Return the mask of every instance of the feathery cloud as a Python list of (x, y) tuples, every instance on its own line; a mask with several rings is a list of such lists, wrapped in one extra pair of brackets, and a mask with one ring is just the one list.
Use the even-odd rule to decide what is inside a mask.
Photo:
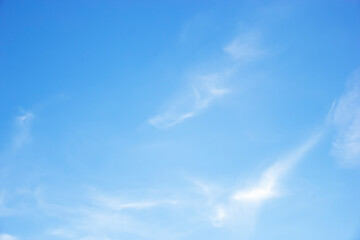
[(16, 132), (14, 136), (13, 135), (12, 152), (16, 152), (23, 147), (25, 143), (29, 140), (30, 136), (30, 130), (32, 121), (34, 117), (33, 113), (22, 110), (23, 115), (18, 116), (15, 118)]
[(335, 140), (332, 143), (332, 153), (337, 158), (346, 166), (360, 166), (360, 69), (357, 69), (347, 81), (346, 92), (334, 103), (331, 111), (330, 112), (330, 117), (331, 123), (335, 126), (337, 133)]
[(191, 87), (192, 91), (190, 93), (183, 96), (183, 99), (180, 99), (176, 102), (168, 109), (164, 112), (148, 120), (150, 124), (158, 128), (167, 128), (175, 125), (180, 123), (186, 119), (190, 118), (195, 116), (207, 108), (216, 100), (220, 98), (230, 91), (222, 86), (222, 83), (226, 77), (226, 75), (217, 73), (217, 74), (197, 76), (195, 83)]
[(2, 233), (1, 235), (0, 233), (0, 240), (16, 240), (18, 239), (14, 236), (7, 234)]
[[(113, 195), (107, 195), (97, 192), (92, 192), (89, 201), (80, 207), (74, 208), (73, 206), (69, 208), (64, 207), (58, 208), (56, 215), (62, 220), (62, 224), (45, 232), (46, 235), (63, 239), (118, 239), (124, 236), (132, 236), (149, 239), (176, 239), (176, 234), (166, 230), (166, 227), (157, 225), (155, 220), (151, 222), (143, 220), (141, 216), (141, 211), (145, 211), (149, 214), (161, 207), (167, 207), (171, 205), (177, 204), (177, 201), (167, 200), (143, 200), (127, 202)], [(54, 210), (52, 205), (48, 205), (45, 212), (52, 212)]]
[(262, 174), (258, 183), (251, 187), (246, 189), (235, 190), (225, 201), (212, 204), (211, 209), (213, 214), (210, 218), (210, 220), (214, 226), (219, 227), (230, 224), (250, 224), (251, 221), (255, 221), (255, 217), (258, 210), (267, 200), (279, 196), (280, 193), (278, 188), (281, 183), (281, 180), (295, 165), (298, 162), (312, 149), (319, 140), (323, 133), (319, 133), (314, 135), (309, 139), (297, 148), (278, 160)]
[[(82, 206), (67, 208), (56, 205), (46, 204), (45, 200), (40, 199), (41, 212), (55, 216), (63, 222), (59, 226), (49, 229), (44, 234), (61, 239), (116, 239), (130, 235), (141, 238), (165, 240), (174, 239), (179, 239), (191, 223), (204, 220), (216, 227), (236, 226), (247, 231), (254, 226), (258, 210), (269, 199), (279, 196), (280, 192), (281, 179), (314, 147), (323, 134), (319, 133), (313, 136), (297, 148), (278, 160), (271, 166), (263, 172), (258, 182), (248, 188), (228, 191), (193, 180), (203, 198), (199, 199), (192, 196), (187, 202), (184, 198), (180, 201), (155, 198), (156, 200), (139, 199), (135, 201), (124, 201), (115, 195), (107, 195), (94, 191)], [(187, 214), (174, 215), (182, 219), (169, 224), (166, 219), (161, 220), (157, 219), (150, 220), (146, 217), (156, 213), (160, 207), (165, 211), (172, 210), (171, 214), (177, 214), (180, 209), (190, 210)], [(142, 215), (140, 211), (146, 211), (146, 215)]]
[(162, 113), (148, 119), (148, 123), (158, 128), (169, 128), (197, 115), (202, 111), (210, 107), (214, 102), (230, 92), (229, 88), (223, 87), (225, 80), (235, 73), (233, 70), (239, 68), (239, 63), (256, 60), (264, 54), (264, 52), (259, 45), (260, 34), (258, 33), (252, 32), (243, 34), (237, 37), (229, 44), (223, 48), (223, 52), (232, 56), (232, 62), (228, 68), (224, 68), (212, 74), (208, 74), (195, 77), (196, 81), (191, 86), (192, 91), (185, 94)]
[(149, 200), (141, 201), (125, 202), (120, 199), (116, 197), (111, 196), (106, 196), (102, 194), (97, 194), (92, 197), (92, 199), (95, 205), (109, 209), (117, 211), (125, 210), (126, 209), (132, 209), (139, 210), (149, 208), (158, 207), (164, 205), (173, 205), (178, 203), (177, 201), (173, 200), (159, 200), (153, 201)]
[(264, 53), (260, 46), (260, 34), (255, 32), (248, 32), (236, 38), (229, 44), (223, 48), (224, 52), (228, 54), (238, 61), (243, 61), (245, 62), (254, 60), (262, 56)]

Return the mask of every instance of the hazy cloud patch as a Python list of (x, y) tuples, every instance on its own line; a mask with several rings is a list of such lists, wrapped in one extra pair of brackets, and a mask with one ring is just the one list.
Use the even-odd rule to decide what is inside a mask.
[(358, 68), (350, 77), (347, 82), (345, 92), (338, 100), (334, 102), (330, 115), (330, 121), (334, 126), (336, 130), (336, 136), (332, 143), (332, 153), (343, 165), (350, 166), (360, 166), (360, 71)]

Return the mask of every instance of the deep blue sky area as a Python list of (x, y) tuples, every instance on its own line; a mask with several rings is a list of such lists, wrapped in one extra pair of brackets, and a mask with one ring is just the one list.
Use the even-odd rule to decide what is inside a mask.
[(99, 240), (189, 240), (208, 239), (279, 240), (296, 239), (358, 240), (360, 236), (360, 136), (360, 2), (355, 0), (256, 1), (252, 0), (230, 1), (47, 1), (2, 0), (0, 4), (0, 240), (50, 240), (54, 239)]

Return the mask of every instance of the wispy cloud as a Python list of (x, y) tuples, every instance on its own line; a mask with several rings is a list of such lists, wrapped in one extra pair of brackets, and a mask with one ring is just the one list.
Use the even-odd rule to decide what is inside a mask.
[(214, 102), (230, 92), (229, 88), (224, 86), (225, 81), (235, 73), (234, 69), (238, 68), (240, 63), (255, 60), (262, 56), (264, 52), (260, 47), (259, 41), (260, 37), (259, 33), (252, 32), (238, 36), (229, 44), (223, 48), (223, 52), (232, 56), (232, 59), (230, 65), (215, 72), (211, 70), (208, 74), (199, 75), (192, 78), (196, 79), (191, 84), (190, 91), (185, 93), (170, 105), (170, 107), (163, 112), (149, 119), (148, 118), (148, 123), (158, 128), (169, 128), (197, 115), (201, 112), (210, 107)]
[(357, 69), (347, 81), (346, 91), (333, 105), (330, 115), (330, 121), (335, 126), (337, 133), (336, 137), (332, 144), (332, 154), (339, 159), (341, 163), (347, 166), (360, 166), (360, 69)]
[(9, 208), (9, 207), (6, 206), (5, 196), (6, 198), (5, 190), (1, 190), (0, 193), (0, 217), (3, 216), (5, 216), (10, 215), (14, 213), (14, 210)]
[(60, 238), (70, 239), (74, 239), (75, 237), (73, 233), (65, 229), (59, 228), (55, 228), (57, 229), (51, 229), (47, 231), (46, 235), (47, 235)]
[(18, 239), (14, 236), (7, 234), (3, 233), (1, 234), (0, 232), (0, 240), (16, 240)]
[(306, 153), (317, 143), (319, 139), (321, 134), (316, 134), (296, 149), (277, 161), (263, 173), (261, 178), (257, 186), (251, 188), (246, 190), (237, 191), (233, 196), (234, 201), (245, 201), (249, 202), (258, 203), (274, 197), (277, 195), (276, 188), (281, 178), (291, 170), (297, 162), (301, 160)]
[(33, 208), (32, 204), (39, 201), (38, 195), (40, 190), (35, 188), (35, 190), (15, 188), (16, 189), (10, 189), (6, 190), (4, 189), (0, 190), (0, 217), (15, 216), (19, 216), (24, 215), (30, 212)]
[(224, 52), (228, 54), (238, 61), (252, 61), (260, 57), (265, 53), (260, 46), (260, 33), (256, 32), (249, 32), (239, 36), (233, 40), (226, 46), (223, 48)]
[[(323, 133), (320, 133), (313, 136), (297, 148), (276, 161), (275, 163), (263, 172), (258, 182), (248, 188), (235, 190), (230, 193), (223, 201), (212, 201), (210, 206), (212, 214), (209, 218), (214, 226), (218, 227), (236, 224), (242, 224), (251, 225), (250, 223), (255, 220), (256, 214), (260, 207), (268, 200), (280, 195), (279, 187), (281, 183), (282, 178), (291, 171), (291, 170), (315, 145), (319, 140)], [(204, 188), (209, 192), (209, 188)]]
[(70, 208), (63, 207), (54, 209), (52, 205), (44, 206), (47, 212), (55, 211), (58, 218), (62, 219), (62, 224), (56, 227), (49, 229), (45, 232), (46, 235), (62, 239), (117, 239), (131, 236), (149, 239), (177, 239), (177, 234), (167, 230), (166, 224), (161, 226), (156, 224), (157, 220), (153, 220), (152, 222), (146, 221), (141, 217), (141, 212), (146, 210), (148, 215), (162, 207), (166, 207), (177, 204), (177, 201), (164, 199), (156, 200), (149, 200), (125, 201), (118, 197), (113, 195), (107, 195), (97, 192), (92, 192), (88, 202), (85, 205), (74, 208), (72, 205)]
[(103, 194), (96, 194), (92, 196), (92, 198), (93, 202), (98, 206), (117, 211), (119, 211), (127, 209), (135, 209), (139, 210), (149, 208), (157, 207), (165, 205), (173, 205), (178, 203), (178, 201), (172, 200), (149, 200), (137, 201), (127, 202), (120, 199), (116, 197), (111, 196), (107, 196)]
[(16, 152), (23, 147), (25, 143), (29, 140), (30, 136), (30, 134), (31, 124), (34, 117), (33, 113), (27, 111), (21, 110), (22, 114), (21, 115), (16, 117), (15, 120), (16, 131), (13, 137), (12, 150), (12, 152)]
[(184, 95), (181, 99), (177, 99), (171, 107), (164, 112), (148, 120), (150, 124), (158, 128), (167, 128), (175, 125), (187, 119), (195, 116), (207, 108), (216, 100), (220, 98), (229, 92), (229, 89), (223, 87), (223, 82), (226, 77), (226, 74), (215, 73), (217, 74), (203, 75), (195, 77), (195, 80), (191, 87), (191, 92)]
[(195, 197), (192, 192), (188, 199), (186, 196), (187, 192), (183, 190), (178, 191), (176, 195), (182, 197), (176, 199), (156, 197), (150, 198), (138, 198), (129, 201), (129, 195), (126, 199), (112, 194), (104, 194), (92, 189), (89, 196), (78, 206), (63, 206), (47, 204), (42, 195), (37, 191), (36, 195), (39, 209), (35, 212), (51, 217), (55, 217), (61, 223), (56, 226), (49, 227), (44, 232), (44, 237), (48, 236), (52, 238), (65, 239), (105, 239), (112, 240), (130, 236), (149, 239), (164, 240), (173, 240), (180, 239), (190, 231), (196, 229), (197, 224), (207, 223), (215, 227), (230, 227), (235, 225), (237, 229), (245, 229), (249, 231), (254, 225), (259, 208), (268, 200), (281, 195), (279, 187), (283, 178), (315, 145), (323, 134), (316, 134), (292, 151), (280, 158), (272, 165), (262, 173), (259, 180), (247, 188), (226, 188), (205, 184), (197, 180), (191, 180), (198, 189), (198, 193)]

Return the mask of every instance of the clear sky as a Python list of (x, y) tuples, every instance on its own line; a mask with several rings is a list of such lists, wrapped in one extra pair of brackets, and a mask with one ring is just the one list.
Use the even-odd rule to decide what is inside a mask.
[(0, 5), (0, 240), (202, 240), (340, 240), (360, 240), (360, 2), (355, 0), (254, 1), (221, 1), (99, 1), (1, 0)]

